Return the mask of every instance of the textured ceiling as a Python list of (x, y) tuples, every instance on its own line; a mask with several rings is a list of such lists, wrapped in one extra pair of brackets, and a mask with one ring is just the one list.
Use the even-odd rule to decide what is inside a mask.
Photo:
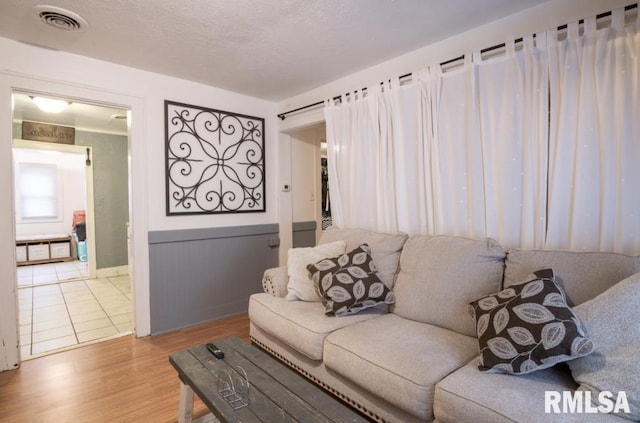
[(39, 20), (33, 6), (43, 3), (36, 0), (0, 0), (0, 36), (198, 82), (272, 101), (279, 101), (424, 46), (546, 1), (540, 0), (192, 0), (52, 0), (46, 3), (76, 12), (89, 23), (88, 28), (82, 32), (65, 31), (47, 26)]
[(127, 110), (116, 109), (88, 104), (78, 103), (70, 103), (67, 109), (63, 112), (54, 114), (44, 112), (35, 105), (29, 95), (21, 93), (14, 93), (13, 98), (13, 120), (17, 123), (24, 121), (40, 122), (64, 126), (74, 127), (77, 130), (94, 131), (124, 135), (128, 134), (127, 120), (121, 118), (127, 115)]

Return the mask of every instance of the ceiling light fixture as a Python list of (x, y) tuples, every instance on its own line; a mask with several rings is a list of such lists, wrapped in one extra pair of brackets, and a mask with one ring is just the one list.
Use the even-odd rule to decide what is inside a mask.
[(60, 30), (68, 31), (81, 32), (86, 30), (88, 26), (87, 21), (77, 14), (71, 11), (56, 6), (46, 5), (37, 5), (32, 8), (36, 12), (38, 19), (39, 19), (46, 24)]
[(35, 104), (43, 111), (47, 113), (59, 113), (65, 110), (71, 103), (63, 100), (47, 98), (43, 97), (34, 97), (30, 97)]

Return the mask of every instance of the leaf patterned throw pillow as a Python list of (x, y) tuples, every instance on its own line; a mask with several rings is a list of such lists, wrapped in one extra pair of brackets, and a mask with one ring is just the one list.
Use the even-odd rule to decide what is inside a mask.
[(553, 270), (549, 269), (534, 272), (525, 282), (508, 287), (500, 292), (469, 303), (471, 313), (475, 318), (481, 356), (479, 370), (516, 374), (523, 374), (550, 367), (558, 363), (584, 356), (592, 352), (594, 347), (578, 318), (568, 306), (563, 290), (555, 283)]
[(314, 264), (307, 266), (313, 281), (325, 305), (325, 314), (339, 316), (354, 314), (362, 310), (381, 304), (391, 304), (395, 302), (395, 297), (392, 291), (384, 285), (379, 276), (375, 265), (371, 257), (370, 247), (366, 244), (362, 244), (358, 248), (337, 257), (324, 259)]

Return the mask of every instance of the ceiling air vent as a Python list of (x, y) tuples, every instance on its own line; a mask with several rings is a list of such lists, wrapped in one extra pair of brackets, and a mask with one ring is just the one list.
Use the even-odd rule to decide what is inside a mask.
[(88, 23), (81, 17), (75, 13), (59, 7), (47, 5), (39, 5), (32, 7), (37, 14), (37, 16), (40, 20), (48, 25), (61, 30), (68, 31), (73, 31), (80, 32), (86, 30)]

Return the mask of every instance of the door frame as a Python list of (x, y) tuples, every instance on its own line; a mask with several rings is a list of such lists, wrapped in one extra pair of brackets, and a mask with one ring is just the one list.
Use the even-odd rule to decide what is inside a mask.
[[(86, 213), (87, 217), (86, 222), (88, 261), (89, 278), (96, 278), (97, 268), (96, 262), (95, 225), (94, 213), (93, 176), (93, 165), (89, 165), (85, 167), (85, 189)], [(24, 140), (20, 139), (14, 139), (11, 147), (16, 148), (56, 151), (83, 155), (93, 163), (93, 151), (92, 147), (76, 145), (58, 144)], [(15, 197), (14, 200), (14, 207), (15, 205)]]
[(131, 233), (131, 261), (129, 265), (131, 278), (134, 308), (134, 331), (137, 336), (145, 336), (150, 334), (149, 256), (148, 241), (147, 186), (145, 124), (145, 99), (124, 93), (106, 90), (73, 83), (54, 81), (8, 71), (0, 71), (0, 141), (0, 197), (13, 199), (0, 204), (0, 230), (5, 236), (0, 238), (0, 321), (0, 371), (15, 369), (20, 365), (20, 354), (18, 346), (18, 323), (16, 277), (14, 190), (12, 156), (12, 93), (16, 91), (48, 95), (85, 103), (127, 110), (129, 135), (128, 140), (129, 184), (129, 218)]
[[(292, 190), (296, 188), (292, 184), (292, 163), (295, 159), (292, 155), (292, 134), (305, 129), (325, 122), (324, 110), (320, 107), (289, 116), (284, 120), (278, 120), (279, 142), (279, 173), (278, 177), (280, 190), (279, 201), (279, 210), (280, 266), (285, 265), (287, 261), (287, 250), (293, 246), (293, 235), (292, 231), (293, 219), (293, 206)], [(322, 214), (317, 219), (317, 228), (321, 229), (316, 234), (316, 243), (320, 238), (322, 228)], [(315, 189), (320, 183), (320, 173), (315, 172)], [(318, 159), (315, 166), (319, 166), (319, 153), (320, 147), (318, 144), (317, 149)], [(293, 189), (283, 189), (284, 185)], [(316, 201), (320, 202), (316, 194)]]

